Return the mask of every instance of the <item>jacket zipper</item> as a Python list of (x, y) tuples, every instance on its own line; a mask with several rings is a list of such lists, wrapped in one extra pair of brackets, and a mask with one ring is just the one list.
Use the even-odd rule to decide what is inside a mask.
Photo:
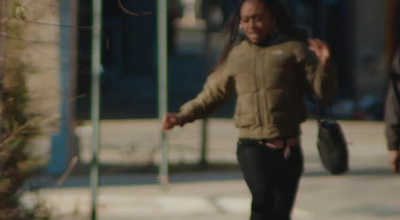
[(257, 93), (256, 92), (257, 100), (257, 105), (259, 117), (258, 120), (261, 126), (264, 124), (264, 114), (262, 110), (262, 102), (263, 100), (261, 95), (261, 91), (263, 88), (263, 82), (262, 72), (260, 69), (259, 59), (261, 59), (258, 56), (261, 50), (261, 48), (256, 47), (255, 54), (255, 62), (254, 66), (256, 79)]

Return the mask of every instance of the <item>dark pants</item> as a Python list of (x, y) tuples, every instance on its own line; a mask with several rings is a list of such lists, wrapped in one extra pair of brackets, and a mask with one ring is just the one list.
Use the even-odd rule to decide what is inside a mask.
[(252, 194), (251, 215), (250, 220), (290, 220), (290, 216), (297, 191), (299, 180), (303, 171), (303, 156), (300, 146), (292, 146), (290, 154), (288, 158), (284, 158), (284, 153), (283, 149), (273, 149), (259, 144), (255, 141), (244, 141), (248, 139), (240, 139), (238, 143), (237, 154), (238, 161), (244, 176), (244, 178)]

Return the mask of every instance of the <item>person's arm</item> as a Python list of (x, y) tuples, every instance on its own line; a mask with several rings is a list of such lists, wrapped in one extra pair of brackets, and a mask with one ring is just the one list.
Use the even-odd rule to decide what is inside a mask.
[(385, 112), (384, 116), (385, 126), (385, 133), (387, 142), (387, 146), (388, 150), (399, 150), (400, 141), (398, 135), (400, 131), (400, 110), (399, 105), (392, 85), (390, 82), (386, 97), (385, 104)]
[(296, 53), (301, 70), (306, 76), (306, 80), (313, 93), (320, 103), (328, 103), (332, 101), (336, 92), (337, 88), (337, 79), (336, 72), (331, 56), (329, 46), (325, 43), (317, 39), (309, 39), (309, 48), (305, 47), (300, 48)]
[(392, 84), (390, 84), (387, 92), (387, 96), (385, 102), (385, 112), (384, 116), (385, 128), (385, 132), (387, 144), (387, 147), (389, 151), (389, 163), (391, 170), (395, 172), (399, 172), (398, 161), (400, 156), (399, 154), (400, 136), (399, 138), (400, 126), (400, 110), (398, 102), (395, 94), (393, 88)]
[(227, 101), (232, 97), (235, 92), (233, 78), (229, 76), (227, 68), (223, 65), (222, 65), (208, 77), (203, 89), (195, 98), (187, 102), (181, 106), (179, 113), (168, 113), (164, 118), (163, 125), (163, 129), (167, 130), (172, 128), (177, 125), (183, 126), (185, 124), (193, 121), (197, 119), (206, 117), (214, 112)]
[(400, 47), (399, 47), (396, 52), (395, 56), (393, 60), (391, 68), (392, 68), (392, 71), (398, 74), (400, 74)]
[[(400, 159), (400, 136), (399, 138), (400, 132), (400, 104), (395, 93), (392, 81), (389, 84), (389, 86), (386, 97), (385, 104), (384, 120), (385, 124), (385, 134), (387, 143), (387, 147), (389, 152), (389, 165), (392, 171), (400, 173), (399, 161)], [(400, 74), (400, 49), (398, 49), (395, 57), (393, 61), (392, 68), (393, 73)], [(396, 83), (398, 89), (399, 87), (398, 83)]]

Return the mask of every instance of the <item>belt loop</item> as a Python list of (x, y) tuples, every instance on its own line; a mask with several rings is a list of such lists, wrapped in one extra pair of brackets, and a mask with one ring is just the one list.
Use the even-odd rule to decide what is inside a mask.
[(283, 151), (284, 155), (283, 155), (285, 159), (288, 159), (290, 155), (291, 151), (290, 153), (290, 147), (292, 147), (288, 145), (287, 142), (289, 141), (287, 141), (288, 139), (287, 138), (283, 138)]

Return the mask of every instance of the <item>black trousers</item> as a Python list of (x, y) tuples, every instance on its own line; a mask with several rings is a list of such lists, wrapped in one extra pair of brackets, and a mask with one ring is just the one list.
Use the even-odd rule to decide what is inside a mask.
[(294, 204), (295, 198), (297, 192), (299, 180), (303, 171), (303, 155), (300, 146), (294, 146), (290, 147), (291, 151), (289, 157), (284, 158), (284, 149), (273, 149), (257, 143), (257, 141), (246, 139), (239, 139), (237, 149), (237, 158), (245, 180), (252, 194), (251, 215), (250, 220), (290, 220), (291, 211)]

